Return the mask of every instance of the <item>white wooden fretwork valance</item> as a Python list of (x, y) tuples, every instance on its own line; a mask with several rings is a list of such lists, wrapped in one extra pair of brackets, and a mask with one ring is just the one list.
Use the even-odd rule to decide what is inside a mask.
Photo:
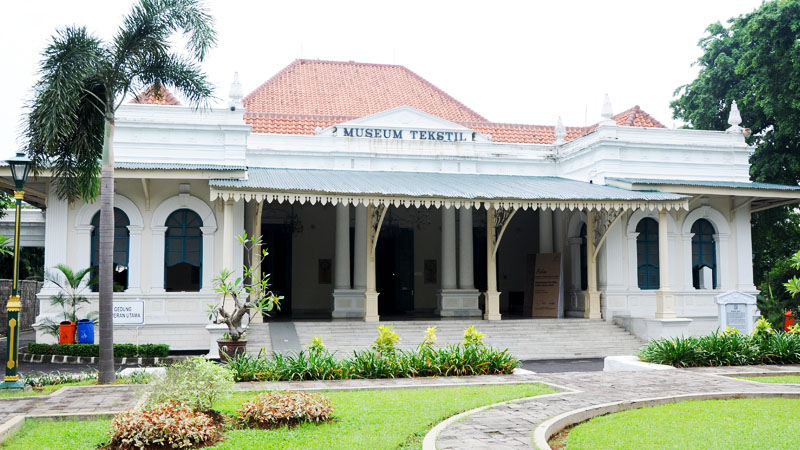
[(657, 210), (661, 209), (672, 210), (688, 209), (688, 199), (660, 200), (642, 200), (638, 199), (626, 200), (575, 199), (569, 200), (559, 199), (555, 200), (537, 199), (533, 200), (515, 199), (472, 199), (388, 196), (363, 194), (359, 195), (326, 193), (273, 192), (259, 191), (218, 189), (211, 188), (210, 199), (213, 201), (217, 199), (239, 201), (273, 202), (293, 204), (328, 205), (346, 204), (359, 205), (388, 205), (398, 207), (465, 207), (479, 208), (492, 206), (496, 209), (515, 209), (587, 210), (615, 210), (619, 211), (643, 209)]

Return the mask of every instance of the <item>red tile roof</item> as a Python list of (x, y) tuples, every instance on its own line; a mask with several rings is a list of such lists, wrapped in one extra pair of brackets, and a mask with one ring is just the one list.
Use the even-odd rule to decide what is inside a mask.
[(161, 86), (158, 93), (156, 93), (155, 86), (152, 86), (132, 99), (129, 103), (164, 105), (180, 105), (180, 103), (166, 87)]
[[(313, 134), (316, 127), (324, 128), (401, 106), (409, 106), (444, 119), (461, 124), (484, 134), (491, 134), (493, 142), (550, 144), (555, 141), (553, 126), (496, 123), (489, 121), (403, 66), (299, 59), (290, 64), (243, 99), (246, 110), (245, 121), (253, 127), (253, 132), (279, 134)], [(662, 124), (636, 106), (612, 117), (621, 126), (650, 127), (665, 128)], [(567, 127), (567, 142), (595, 130), (597, 124), (585, 127)]]

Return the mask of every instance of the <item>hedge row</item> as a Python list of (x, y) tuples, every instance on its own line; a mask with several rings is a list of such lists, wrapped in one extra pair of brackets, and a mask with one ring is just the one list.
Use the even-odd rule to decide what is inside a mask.
[(639, 351), (639, 357), (644, 361), (681, 367), (692, 367), (767, 364), (800, 364), (800, 333), (773, 333), (761, 336), (749, 336), (736, 333), (727, 333), (723, 332), (701, 337), (685, 337), (657, 339), (650, 342)]
[[(27, 346), (27, 352), (31, 354), (54, 355), (74, 356), (83, 357), (99, 357), (99, 344), (68, 344), (64, 345), (56, 344), (51, 344), (29, 343)], [(127, 344), (114, 344), (114, 357), (119, 358), (144, 357), (150, 358), (155, 357), (166, 357), (169, 353), (169, 346), (164, 344), (145, 344), (141, 345)]]

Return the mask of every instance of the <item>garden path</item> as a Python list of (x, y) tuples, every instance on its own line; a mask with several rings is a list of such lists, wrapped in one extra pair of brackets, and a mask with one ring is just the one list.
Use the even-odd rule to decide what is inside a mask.
[(71, 386), (63, 388), (49, 395), (7, 398), (0, 399), (0, 424), (5, 423), (14, 416), (25, 415), (29, 417), (52, 416), (64, 416), (88, 414), (101, 414), (121, 412), (135, 407), (140, 399), (143, 385), (107, 385), (105, 386)]
[(464, 420), (452, 423), (439, 434), (436, 443), (437, 450), (462, 449), (480, 450), (495, 449), (532, 449), (532, 431), (544, 421), (559, 414), (586, 407), (607, 403), (688, 394), (734, 392), (765, 392), (800, 393), (800, 385), (774, 385), (736, 379), (716, 374), (727, 374), (770, 371), (778, 375), (782, 372), (800, 372), (800, 366), (770, 366), (736, 367), (634, 372), (605, 372), (540, 374), (536, 376), (538, 380), (572, 389), (577, 392), (531, 399), (490, 408), (469, 416)]

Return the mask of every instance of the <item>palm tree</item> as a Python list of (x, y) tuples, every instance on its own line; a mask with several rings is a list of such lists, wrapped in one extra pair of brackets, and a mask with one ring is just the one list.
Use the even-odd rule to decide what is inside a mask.
[[(124, 19), (122, 26), (111, 41), (104, 42), (93, 36), (83, 27), (68, 27), (58, 30), (43, 53), (40, 70), (41, 77), (35, 86), (25, 133), (28, 142), (27, 151), (37, 169), (48, 168), (55, 183), (56, 194), (62, 199), (92, 201), (100, 194), (101, 212), (99, 229), (99, 297), (100, 383), (114, 382), (112, 309), (113, 305), (113, 233), (114, 163), (113, 144), (115, 113), (129, 95), (137, 96), (149, 88), (158, 97), (166, 86), (179, 92), (192, 104), (198, 107), (205, 107), (212, 94), (212, 88), (199, 66), (216, 40), (212, 18), (200, 0), (140, 0)], [(169, 39), (180, 32), (186, 45), (183, 54), (173, 51)]]

